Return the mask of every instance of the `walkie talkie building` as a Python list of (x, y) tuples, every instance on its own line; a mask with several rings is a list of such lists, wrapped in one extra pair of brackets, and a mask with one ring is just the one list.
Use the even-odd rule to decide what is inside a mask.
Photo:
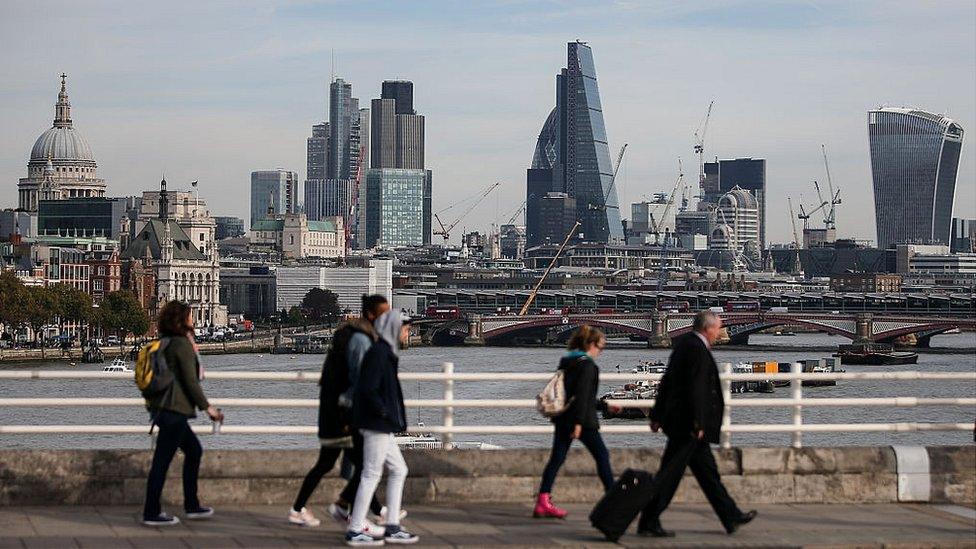
[[(616, 192), (611, 186), (613, 172), (591, 48), (585, 43), (577, 41), (568, 43), (567, 67), (556, 77), (556, 105), (547, 119), (538, 140), (532, 164), (527, 175), (527, 195), (526, 216), (528, 245), (544, 244), (541, 227), (547, 224), (539, 217), (544, 214), (540, 201), (549, 193), (564, 193), (576, 201), (577, 217), (581, 223), (582, 240), (596, 242), (623, 241), (623, 233)], [(562, 233), (568, 232), (571, 224)]]
[(964, 132), (956, 122), (944, 116), (907, 108), (884, 107), (868, 112), (868, 126), (875, 205), (878, 247), (883, 249), (898, 243), (949, 243), (956, 179)]

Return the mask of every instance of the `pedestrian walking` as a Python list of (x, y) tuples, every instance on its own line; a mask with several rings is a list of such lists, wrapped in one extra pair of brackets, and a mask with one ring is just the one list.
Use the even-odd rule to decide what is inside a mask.
[(214, 422), (223, 422), (223, 412), (210, 405), (200, 386), (201, 369), (193, 338), (194, 317), (189, 304), (172, 300), (162, 308), (158, 320), (158, 330), (160, 337), (160, 349), (167, 368), (172, 374), (172, 382), (165, 391), (148, 401), (147, 405), (153, 424), (158, 430), (155, 449), (147, 482), (146, 496), (142, 523), (148, 526), (168, 526), (180, 523), (177, 517), (162, 512), (160, 500), (168, 468), (178, 448), (184, 455), (182, 480), (183, 484), (185, 519), (206, 519), (214, 514), (213, 508), (201, 505), (197, 495), (198, 474), (202, 456), (202, 446), (187, 421), (196, 416), (195, 410), (205, 411)]
[[(362, 314), (360, 318), (348, 320), (335, 331), (331, 346), (325, 360), (320, 385), (320, 401), (318, 419), (318, 433), (320, 448), (318, 459), (306, 476), (287, 517), (290, 523), (316, 528), (321, 522), (307, 507), (307, 502), (325, 474), (333, 469), (341, 453), (351, 464), (352, 470), (348, 476), (346, 485), (338, 497), (328, 508), (330, 515), (345, 527), (360, 483), (363, 453), (362, 436), (351, 426), (353, 397), (364, 357), (377, 338), (372, 322), (390, 308), (387, 299), (380, 295), (363, 295), (362, 300)], [(374, 497), (369, 508), (376, 515), (383, 515), (383, 510)], [(367, 520), (366, 531), (379, 532), (376, 525)]]
[[(378, 339), (365, 355), (353, 405), (353, 426), (359, 429), (364, 439), (364, 454), (361, 481), (357, 492), (345, 538), (347, 544), (353, 546), (416, 543), (420, 538), (399, 526), (402, 493), (408, 470), (393, 434), (406, 431), (406, 417), (402, 389), (398, 377), (399, 349), (407, 343), (409, 335), (408, 319), (402, 317), (399, 311), (387, 311), (374, 322)], [(388, 512), (384, 525), (384, 535), (379, 539), (364, 530), (367, 510), (385, 468), (387, 470), (386, 505)]]
[[(606, 338), (601, 330), (584, 324), (573, 333), (568, 343), (568, 352), (560, 361), (558, 368), (564, 373), (565, 401), (568, 405), (564, 411), (551, 419), (554, 425), (554, 432), (550, 458), (544, 470), (533, 514), (535, 518), (565, 518), (567, 512), (552, 503), (551, 493), (555, 479), (566, 458), (573, 440), (580, 440), (594, 458), (600, 478), (606, 491), (612, 487), (614, 480), (608, 451), (599, 431), (598, 409), (606, 411), (607, 407), (603, 401), (597, 399), (599, 384), (599, 369), (595, 361), (606, 345)], [(620, 411), (614, 406), (612, 411)]]
[(655, 477), (656, 493), (642, 513), (638, 526), (638, 534), (654, 537), (672, 537), (675, 533), (663, 529), (659, 516), (668, 506), (683, 476), (685, 469), (689, 466), (708, 500), (729, 535), (756, 517), (757, 511), (742, 512), (723, 486), (709, 443), (718, 443), (724, 409), (724, 400), (720, 385), (717, 367), (710, 349), (719, 336), (722, 325), (720, 317), (712, 311), (701, 311), (694, 317), (692, 332), (676, 340), (650, 418), (652, 431), (657, 432), (662, 429), (668, 438), (658, 473)]

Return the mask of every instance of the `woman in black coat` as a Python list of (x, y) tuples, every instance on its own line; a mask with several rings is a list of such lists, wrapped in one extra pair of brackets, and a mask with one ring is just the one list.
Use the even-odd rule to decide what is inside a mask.
[(599, 356), (606, 344), (606, 339), (602, 331), (584, 324), (571, 336), (568, 346), (569, 352), (560, 360), (559, 369), (564, 371), (564, 382), (568, 407), (564, 412), (552, 419), (555, 427), (550, 459), (544, 471), (533, 515), (537, 518), (564, 518), (567, 514), (565, 510), (556, 507), (551, 503), (550, 493), (557, 474), (565, 460), (573, 439), (580, 440), (596, 461), (598, 472), (605, 489), (609, 490), (614, 481), (608, 451), (600, 434), (597, 410), (605, 408), (605, 404), (596, 398), (599, 387), (599, 370), (594, 359)]

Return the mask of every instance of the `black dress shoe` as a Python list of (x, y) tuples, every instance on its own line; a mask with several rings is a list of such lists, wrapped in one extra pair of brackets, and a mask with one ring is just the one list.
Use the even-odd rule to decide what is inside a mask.
[(657, 538), (671, 537), (675, 537), (675, 532), (666, 530), (659, 524), (657, 524), (649, 528), (638, 528), (638, 536), (649, 537), (659, 537)]
[(740, 514), (738, 517), (734, 518), (730, 524), (725, 527), (728, 534), (734, 533), (739, 527), (752, 521), (758, 514), (757, 510), (753, 510)]

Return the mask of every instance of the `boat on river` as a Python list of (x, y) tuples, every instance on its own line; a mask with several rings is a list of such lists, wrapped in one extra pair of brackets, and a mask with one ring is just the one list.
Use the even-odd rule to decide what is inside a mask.
[(102, 370), (103, 372), (124, 373), (132, 373), (133, 371), (129, 366), (128, 362), (121, 358), (116, 358), (111, 364), (104, 366)]
[(896, 351), (890, 344), (870, 343), (856, 344), (840, 345), (837, 352), (834, 356), (839, 357), (843, 365), (889, 365), (916, 364), (918, 360), (918, 353), (910, 351)]

